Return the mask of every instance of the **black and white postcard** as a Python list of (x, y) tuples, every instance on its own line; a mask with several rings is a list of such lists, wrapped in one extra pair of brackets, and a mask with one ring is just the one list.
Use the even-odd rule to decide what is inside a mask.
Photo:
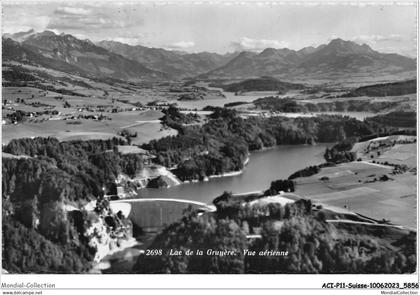
[[(271, 287), (330, 289), (373, 289), (379, 294), (418, 294), (417, 222), (417, 2), (389, 2), (244, 2), (74, 1), (2, 1), (2, 290), (35, 290), (49, 294), (67, 288), (106, 288), (111, 280), (114, 288), (166, 287), (188, 279), (199, 285), (192, 275), (240, 275), (233, 278), (244, 281), (256, 288), (270, 277)], [(201, 276), (207, 281), (202, 288), (221, 287), (208, 276)], [(55, 276), (64, 274), (66, 282), (54, 283)], [(76, 277), (86, 281), (79, 287), (75, 274), (91, 275)], [(396, 289), (407, 293), (383, 293)]]

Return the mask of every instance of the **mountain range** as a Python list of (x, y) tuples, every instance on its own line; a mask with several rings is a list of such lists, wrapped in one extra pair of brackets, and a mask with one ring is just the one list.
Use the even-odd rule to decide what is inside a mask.
[(57, 70), (85, 75), (103, 76), (121, 79), (165, 79), (170, 78), (168, 74), (151, 69), (135, 61), (126, 58), (96, 45), (88, 40), (81, 40), (69, 34), (62, 34), (58, 35), (51, 31), (45, 31), (41, 33), (25, 34), (20, 33), (7, 36), (3, 36), (3, 60), (15, 60), (28, 63), (37, 64)]
[(350, 41), (345, 41), (341, 39), (334, 39), (329, 44), (316, 47), (307, 47), (297, 51), (286, 49), (281, 49), (267, 48), (260, 53), (246, 52), (242, 52), (226, 64), (201, 76), (203, 78), (220, 78), (237, 77), (246, 78), (254, 76), (262, 76), (295, 77), (304, 75), (323, 76), (329, 76), (347, 74), (351, 75), (356, 74), (368, 73), (372, 74), (379, 73), (394, 73), (412, 71), (416, 70), (416, 63), (415, 59), (410, 58), (396, 54), (386, 54), (375, 51), (365, 44), (361, 45)]
[(100, 41), (95, 44), (89, 40), (81, 40), (69, 34), (56, 34), (50, 30), (39, 33), (31, 31), (3, 35), (3, 61), (17, 61), (26, 63), (37, 64), (55, 69), (87, 76), (91, 75), (109, 77), (127, 80), (138, 80), (194, 78), (205, 79), (230, 79), (249, 78), (263, 76), (285, 77), (289, 80), (298, 77), (333, 77), (337, 75), (346, 75), (350, 77), (361, 74), (368, 75), (382, 75), (416, 71), (416, 59), (396, 54), (381, 53), (372, 49), (367, 44), (360, 45), (354, 42), (336, 39), (317, 47), (306, 47), (297, 51), (285, 48), (281, 49), (267, 48), (259, 53), (246, 51), (223, 54), (205, 52), (195, 53), (189, 53), (178, 51), (172, 51), (160, 48), (151, 48), (139, 45), (134, 46), (114, 41)]
[(233, 53), (227, 53), (223, 55), (215, 53), (204, 52), (196, 53), (188, 53), (177, 51), (172, 51), (159, 48), (151, 48), (138, 45), (132, 46), (123, 43), (112, 41), (101, 41), (96, 44), (110, 51), (143, 64), (150, 68), (152, 68), (169, 74), (173, 76), (179, 76), (183, 77), (188, 76), (193, 76), (204, 73), (217, 68), (225, 64), (238, 54), (237, 52)]

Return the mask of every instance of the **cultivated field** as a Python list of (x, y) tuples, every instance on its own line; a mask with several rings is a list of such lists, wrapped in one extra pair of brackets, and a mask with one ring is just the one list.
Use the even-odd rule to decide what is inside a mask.
[(356, 153), (358, 158), (374, 161), (377, 163), (386, 163), (400, 165), (405, 165), (411, 168), (417, 167), (417, 159), (416, 155), (417, 147), (417, 140), (416, 136), (395, 135), (393, 136), (387, 136), (373, 139), (368, 141), (357, 143), (353, 147), (352, 151)]
[[(325, 204), (342, 208), (379, 220), (387, 219), (392, 223), (403, 225), (415, 229), (416, 227), (417, 206), (416, 191), (416, 173), (414, 169), (401, 174), (392, 174), (394, 167), (362, 161), (356, 162), (340, 164), (335, 167), (323, 168), (318, 174), (308, 177), (304, 177), (296, 179), (296, 193)], [(394, 155), (391, 150), (388, 156)], [(415, 149), (413, 158), (415, 158)]]
[[(2, 91), (4, 100), (2, 114), (3, 120), (7, 120), (7, 115), (13, 113), (18, 110), (34, 114), (22, 122), (13, 123), (8, 121), (2, 127), (2, 141), (5, 145), (12, 139), (25, 137), (50, 136), (56, 137), (60, 140), (106, 139), (119, 136), (121, 131), (125, 129), (138, 134), (131, 139), (134, 144), (140, 144), (169, 135), (176, 135), (176, 131), (170, 128), (163, 127), (159, 119), (163, 116), (162, 112), (149, 109), (142, 110), (120, 100), (93, 96), (88, 98), (79, 96), (63, 95), (55, 92), (45, 91), (30, 87), (3, 87)], [(64, 102), (69, 103), (65, 108)]]

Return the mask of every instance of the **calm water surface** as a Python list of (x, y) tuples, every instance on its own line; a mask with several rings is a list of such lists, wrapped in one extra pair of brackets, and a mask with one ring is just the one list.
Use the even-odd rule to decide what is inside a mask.
[[(193, 101), (177, 101), (178, 106), (182, 108), (195, 109), (201, 109), (207, 106), (214, 106), (223, 107), (227, 103), (237, 102), (239, 101), (246, 102), (250, 103), (259, 98), (270, 96), (277, 96), (280, 98), (289, 96), (289, 94), (282, 95), (278, 95), (278, 92), (274, 91), (266, 91), (250, 92), (245, 95), (236, 95), (232, 92), (224, 92), (222, 88), (209, 87), (207, 83), (202, 84), (209, 89), (221, 91), (225, 96), (225, 98), (209, 99)], [(316, 113), (284, 113), (283, 116), (294, 117), (300, 117), (298, 116), (308, 117), (320, 115), (324, 114), (331, 115), (346, 115), (355, 118), (359, 120), (363, 120), (367, 117), (373, 116), (376, 114), (369, 112), (320, 112)]]
[[(247, 192), (259, 190), (264, 190), (268, 188), (272, 180), (280, 179), (284, 179), (298, 170), (306, 167), (324, 162), (323, 155), (326, 147), (333, 144), (319, 144), (314, 146), (308, 145), (286, 145), (277, 147), (273, 149), (252, 153), (248, 164), (242, 174), (237, 176), (218, 178), (214, 178), (207, 182), (189, 183), (166, 189), (143, 189), (138, 192), (141, 197), (154, 198), (179, 198), (200, 201), (206, 203), (211, 203), (214, 198), (220, 195), (225, 191), (231, 191), (235, 193)], [(140, 253), (139, 249), (145, 249), (149, 243), (140, 242), (139, 246), (129, 248), (112, 255), (106, 257), (102, 262), (109, 264), (110, 268), (104, 271), (110, 273), (130, 273), (135, 262)]]
[(223, 107), (227, 103), (237, 102), (239, 101), (246, 102), (250, 103), (255, 100), (262, 97), (277, 95), (278, 92), (266, 91), (268, 92), (256, 92), (251, 94), (243, 95), (236, 95), (231, 92), (225, 92), (218, 88), (207, 87), (210, 89), (214, 89), (221, 90), (226, 97), (224, 98), (207, 99), (203, 100), (189, 101), (177, 101), (178, 106), (184, 108), (188, 108), (195, 109), (193, 108), (201, 109), (208, 105), (213, 106)]
[(273, 149), (252, 153), (248, 164), (242, 174), (237, 176), (210, 179), (208, 182), (189, 183), (169, 188), (153, 189), (145, 189), (139, 190), (139, 196), (147, 198), (177, 198), (200, 201), (206, 203), (211, 203), (214, 198), (220, 195), (225, 191), (230, 191), (234, 193), (240, 193), (267, 189), (271, 181), (279, 179), (286, 179), (293, 173), (301, 169), (311, 165), (319, 164), (324, 162), (323, 155), (325, 148), (332, 144), (319, 144), (314, 146), (308, 145), (286, 145), (277, 147)]

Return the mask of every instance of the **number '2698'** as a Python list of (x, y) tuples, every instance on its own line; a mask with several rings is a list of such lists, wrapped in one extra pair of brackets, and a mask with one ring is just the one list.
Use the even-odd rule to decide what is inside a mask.
[(162, 250), (160, 249), (147, 249), (146, 252), (146, 256), (155, 256), (162, 255)]

